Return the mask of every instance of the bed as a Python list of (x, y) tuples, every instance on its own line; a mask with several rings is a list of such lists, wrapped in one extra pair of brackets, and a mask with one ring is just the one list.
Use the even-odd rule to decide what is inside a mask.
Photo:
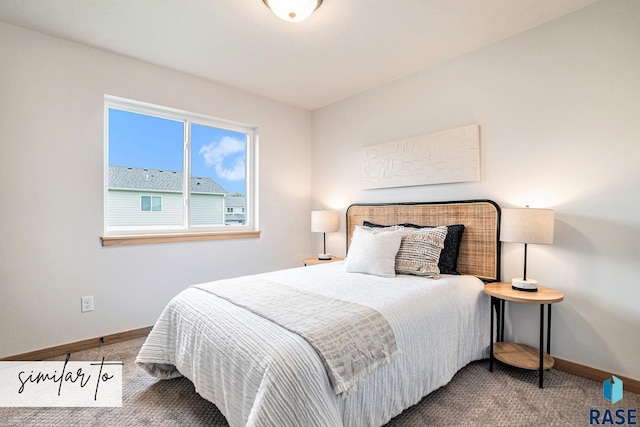
[[(165, 379), (184, 376), (191, 380), (199, 394), (216, 405), (232, 426), (377, 426), (382, 425), (452, 379), (456, 372), (472, 361), (489, 357), (489, 335), (490, 300), (483, 292), (484, 283), (499, 280), (499, 206), (488, 199), (458, 202), (375, 204), (354, 204), (347, 209), (347, 256), (345, 261), (290, 269), (191, 286), (174, 298), (164, 310), (140, 351), (136, 363), (150, 374)], [(418, 275), (402, 274), (391, 277), (347, 271), (360, 241), (353, 236), (363, 232), (390, 235), (385, 227), (398, 225), (437, 226), (464, 225), (456, 267), (459, 274), (440, 274), (437, 280)], [(290, 292), (293, 300), (309, 301), (313, 313), (322, 312), (314, 297), (322, 303), (341, 304), (327, 320), (349, 335), (357, 328), (346, 327), (340, 316), (352, 311), (364, 310), (363, 318), (372, 319), (371, 312), (387, 326), (384, 333), (363, 332), (377, 338), (391, 332), (391, 343), (384, 341), (374, 352), (380, 359), (376, 365), (341, 383), (344, 366), (333, 367), (329, 357), (320, 350), (315, 336), (303, 338), (295, 329), (306, 319), (300, 318), (278, 324), (269, 315), (278, 316), (281, 306), (273, 315), (264, 300), (273, 299), (277, 308)], [(243, 289), (256, 291), (252, 296), (259, 308), (234, 299)], [(339, 355), (339, 363), (343, 363), (344, 355)]]

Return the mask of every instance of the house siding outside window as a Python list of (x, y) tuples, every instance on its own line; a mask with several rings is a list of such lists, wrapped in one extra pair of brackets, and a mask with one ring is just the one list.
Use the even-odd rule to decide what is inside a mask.
[[(127, 167), (109, 166), (109, 177), (108, 202), (109, 206), (107, 223), (110, 228), (126, 230), (141, 228), (147, 228), (180, 227), (183, 222), (183, 200), (182, 193), (176, 190), (182, 187), (182, 172)], [(213, 225), (224, 225), (224, 199), (226, 191), (210, 178), (195, 177), (191, 181), (191, 224), (196, 225), (208, 226)], [(149, 197), (150, 209), (145, 209), (143, 200)], [(161, 209), (154, 209), (157, 205)], [(162, 201), (160, 206), (157, 201)]]

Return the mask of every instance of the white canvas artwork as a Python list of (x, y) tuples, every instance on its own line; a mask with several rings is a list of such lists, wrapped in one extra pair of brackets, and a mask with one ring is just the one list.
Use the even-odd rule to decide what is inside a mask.
[(480, 148), (480, 126), (475, 124), (467, 126), (429, 134), (425, 134), (375, 145), (364, 147), (362, 151), (361, 168), (361, 188), (368, 189), (396, 187), (476, 181), (480, 180), (479, 160)]

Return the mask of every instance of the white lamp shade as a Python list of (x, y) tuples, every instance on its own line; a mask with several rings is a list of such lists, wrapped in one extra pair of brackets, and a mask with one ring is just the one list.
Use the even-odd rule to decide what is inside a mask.
[(334, 232), (338, 231), (339, 225), (339, 216), (338, 212), (324, 210), (320, 211), (311, 211), (311, 232), (321, 232), (325, 233), (330, 232)]
[(502, 209), (501, 216), (500, 240), (504, 242), (512, 242), (538, 244), (552, 244), (554, 232), (554, 211), (550, 209), (516, 208), (514, 209)]
[(306, 19), (319, 7), (323, 0), (263, 0), (264, 2), (272, 11), (279, 18), (289, 22), (298, 22)]

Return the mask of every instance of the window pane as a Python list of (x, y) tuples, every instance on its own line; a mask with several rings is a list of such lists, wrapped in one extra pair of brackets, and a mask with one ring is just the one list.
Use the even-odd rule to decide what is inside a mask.
[[(108, 108), (108, 165), (107, 228), (111, 230), (132, 230), (148, 228), (184, 228), (183, 194), (184, 160), (184, 122), (121, 110)], [(147, 196), (141, 197), (141, 193), (161, 193), (156, 196)], [(162, 206), (162, 198), (164, 198), (164, 210)]]
[(159, 196), (153, 196), (152, 199), (152, 211), (161, 211), (162, 209), (162, 198)]
[(191, 169), (192, 173), (190, 210), (191, 214), (191, 225), (196, 226), (221, 225), (237, 225), (246, 223), (246, 214), (234, 214), (232, 208), (240, 203), (244, 206), (246, 202), (247, 134), (199, 124), (191, 124)]
[(141, 196), (141, 210), (144, 211), (151, 211), (151, 197), (149, 196)]

